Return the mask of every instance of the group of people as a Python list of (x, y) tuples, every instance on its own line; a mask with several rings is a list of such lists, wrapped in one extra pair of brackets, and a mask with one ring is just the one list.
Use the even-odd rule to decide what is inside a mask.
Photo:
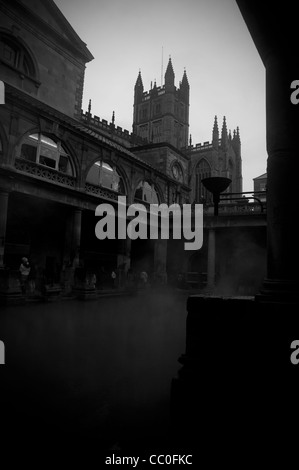
[[(35, 288), (35, 281), (33, 273), (34, 267), (31, 266), (27, 257), (23, 257), (19, 269), (21, 290), (24, 295), (34, 292)], [(146, 271), (136, 272), (131, 269), (129, 269), (127, 273), (125, 282), (128, 288), (130, 286), (135, 288), (138, 287), (144, 288), (149, 286), (149, 277)], [(118, 287), (119, 282), (117, 269), (110, 272), (110, 277), (111, 287), (114, 288)], [(98, 281), (96, 274), (92, 272), (88, 272), (85, 281), (89, 284), (95, 288), (96, 284)], [(102, 281), (105, 279), (101, 279)]]

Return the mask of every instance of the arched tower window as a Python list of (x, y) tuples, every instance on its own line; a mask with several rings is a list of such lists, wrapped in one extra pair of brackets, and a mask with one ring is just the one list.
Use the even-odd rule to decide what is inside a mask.
[(175, 179), (181, 183), (183, 183), (184, 178), (183, 173), (183, 171), (181, 166), (176, 160), (172, 166), (172, 175), (174, 178)]
[(2, 62), (9, 67), (18, 71), (22, 73), (31, 78), (36, 78), (36, 71), (34, 63), (29, 53), (23, 45), (15, 38), (5, 33), (1, 32), (0, 35), (0, 58)]
[(141, 181), (138, 185), (135, 192), (135, 196), (134, 198), (136, 202), (141, 202), (139, 201), (145, 202), (149, 204), (159, 204), (159, 197), (157, 192), (153, 184), (146, 181)]
[(87, 175), (86, 182), (94, 186), (102, 187), (107, 188), (122, 194), (125, 194), (125, 190), (123, 180), (121, 176), (117, 170), (115, 166), (111, 166), (111, 165), (104, 161), (101, 160), (94, 163), (90, 169)]
[(208, 202), (212, 201), (212, 196), (210, 192), (205, 188), (201, 181), (203, 179), (211, 176), (211, 168), (209, 164), (205, 159), (201, 159), (198, 163), (196, 167), (195, 176), (195, 202), (199, 202), (203, 199)]
[(231, 189), (233, 182), (233, 176), (234, 166), (232, 160), (229, 160), (228, 165), (228, 179), (229, 177), (232, 181), (232, 182), (229, 187), (227, 191), (230, 192), (231, 190)]
[(28, 161), (39, 164), (70, 175), (74, 175), (74, 173), (70, 158), (60, 141), (55, 142), (52, 138), (42, 134), (31, 134), (23, 140), (22, 145), (21, 143), (20, 157)]

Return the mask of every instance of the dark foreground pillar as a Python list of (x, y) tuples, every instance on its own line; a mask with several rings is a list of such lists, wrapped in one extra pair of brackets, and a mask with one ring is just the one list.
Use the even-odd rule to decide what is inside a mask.
[(278, 458), (283, 459), (286, 451), (285, 438), (290, 452), (297, 447), (296, 425), (299, 421), (298, 397), (299, 383), (299, 366), (291, 363), (291, 344), (295, 339), (299, 339), (299, 322), (297, 310), (291, 306), (285, 312), (285, 318), (281, 316), (280, 306), (276, 303), (260, 303), (251, 298), (231, 298), (192, 296), (187, 301), (186, 350), (179, 360), (182, 366), (172, 383), (171, 403), (172, 437), (177, 447), (186, 448), (195, 455), (199, 465), (209, 459), (210, 468), (228, 465), (232, 468), (243, 468), (245, 461), (254, 465), (257, 461), (269, 469)]
[(278, 54), (274, 54), (267, 58), (266, 67), (266, 99), (267, 121), (267, 147), (268, 153), (267, 176), (267, 277), (257, 299), (263, 301), (296, 302), (299, 290), (299, 246), (296, 225), (299, 198), (298, 189), (299, 162), (298, 145), (299, 113), (299, 105), (292, 104), (290, 99), (291, 91), (290, 84), (298, 75), (298, 63), (293, 61)]
[(223, 299), (195, 296), (189, 297), (187, 306), (186, 351), (180, 359), (182, 366), (172, 385), (172, 429), (176, 439), (190, 444), (203, 462), (209, 461), (209, 468), (239, 468), (260, 466), (264, 468), (278, 467), (283, 468), (291, 467), (297, 462), (299, 409), (298, 405), (299, 389), (299, 356), (291, 345), (299, 343), (299, 316), (298, 312), (299, 284), (298, 256), (299, 251), (296, 227), (298, 196), (299, 153), (298, 149), (299, 105), (291, 103), (291, 82), (299, 79), (298, 32), (298, 2), (287, 0), (270, 4), (256, 0), (236, 0), (266, 70), (266, 117), (268, 162), (267, 167), (267, 276), (256, 298)]
[(4, 264), (4, 257), (5, 241), (8, 209), (9, 193), (5, 191), (0, 190), (0, 304), (19, 303), (24, 303), (24, 297), (21, 291), (19, 275), (18, 271), (7, 269)]

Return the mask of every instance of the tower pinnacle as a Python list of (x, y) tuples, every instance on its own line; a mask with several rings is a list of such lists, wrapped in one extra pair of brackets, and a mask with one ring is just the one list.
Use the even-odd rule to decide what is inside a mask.
[(144, 89), (141, 75), (141, 71), (139, 70), (138, 76), (135, 84), (134, 91), (134, 102), (141, 102)]
[(221, 136), (221, 143), (222, 147), (226, 148), (228, 143), (228, 137), (226, 121), (226, 117), (224, 115), (223, 122)]
[(141, 71), (139, 70), (138, 76), (136, 81), (135, 88), (136, 89), (137, 87), (141, 87), (143, 91), (143, 84), (141, 75)]
[(214, 123), (212, 137), (212, 143), (214, 148), (218, 148), (219, 144), (219, 131), (218, 126), (217, 117), (215, 114)]
[(169, 60), (165, 74), (165, 87), (166, 91), (172, 91), (174, 88), (174, 82), (175, 76), (172, 64), (171, 58), (169, 58)]

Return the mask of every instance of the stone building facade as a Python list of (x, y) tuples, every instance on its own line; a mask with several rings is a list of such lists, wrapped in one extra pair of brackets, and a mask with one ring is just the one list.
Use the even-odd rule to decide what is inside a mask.
[(166, 256), (166, 245), (160, 240), (135, 242), (128, 240), (98, 240), (95, 236), (95, 209), (101, 203), (108, 202), (117, 207), (118, 195), (124, 195), (129, 206), (134, 200), (148, 204), (152, 202), (170, 203), (178, 192), (185, 198), (189, 191), (186, 176), (181, 183), (166, 173), (164, 167), (157, 167), (133, 151), (140, 139), (136, 136), (115, 126), (113, 120), (109, 123), (81, 110), (85, 66), (94, 57), (52, 1), (37, 2), (31, 1), (1, 2), (0, 37), (0, 78), (5, 89), (4, 102), (0, 108), (0, 236), (1, 292), (8, 291), (14, 292), (18, 283), (14, 281), (22, 256), (29, 257), (38, 282), (42, 279), (47, 283), (63, 282), (72, 284), (74, 271), (82, 263), (87, 270), (97, 271), (99, 277), (120, 266), (125, 273), (131, 265), (154, 273), (158, 268), (165, 270)]
[(165, 85), (157, 88), (156, 81), (150, 91), (145, 92), (140, 71), (137, 78), (134, 91), (134, 104), (133, 131), (138, 135), (153, 143), (166, 142), (179, 149), (186, 147), (188, 143), (189, 123), (189, 91), (190, 89), (186, 72), (184, 73), (178, 89), (175, 85), (175, 76), (171, 59), (170, 57), (164, 77), (165, 79)]
[(207, 141), (202, 144), (190, 145), (187, 150), (190, 160), (190, 174), (191, 196), (192, 201), (201, 202), (211, 202), (212, 196), (202, 184), (201, 180), (206, 177), (217, 176), (230, 178), (232, 182), (225, 192), (232, 192), (237, 193), (242, 192), (242, 172), (241, 143), (239, 129), (233, 130), (233, 137), (227, 129), (226, 118), (224, 117), (220, 136), (218, 127), (217, 116), (215, 116), (211, 142)]
[[(212, 140), (193, 145), (189, 136), (189, 101), (190, 87), (187, 75), (185, 70), (178, 89), (175, 85), (175, 75), (172, 62), (170, 57), (165, 73), (163, 86), (157, 88), (156, 81), (149, 91), (144, 91), (141, 73), (139, 71), (134, 90), (133, 132), (147, 141), (147, 145), (141, 149), (134, 149), (144, 160), (149, 161), (180, 182), (188, 185), (190, 189), (188, 196), (188, 202), (211, 202), (212, 196), (201, 183), (202, 178), (212, 176), (223, 176), (228, 177), (233, 181), (226, 192), (242, 192), (242, 171), (241, 144), (239, 128), (233, 130), (233, 135), (227, 129), (226, 118), (224, 117), (220, 135), (216, 115), (212, 132)], [(169, 144), (166, 152), (165, 143)]]
[(179, 88), (175, 87), (173, 66), (170, 58), (165, 74), (164, 87), (153, 86), (149, 92), (144, 91), (140, 72), (135, 85), (133, 127), (132, 133), (115, 125), (114, 116), (110, 122), (91, 114), (91, 106), (84, 114), (81, 109), (86, 64), (93, 59), (92, 54), (62, 14), (53, 1), (36, 2), (31, 0), (25, 2), (0, 0), (0, 77), (5, 102), (0, 105), (0, 250), (1, 292), (14, 292), (17, 288), (18, 267), (23, 256), (29, 257), (35, 272), (36, 283), (61, 283), (68, 289), (74, 284), (74, 273), (78, 266), (84, 266), (85, 273), (96, 272), (99, 280), (114, 269), (119, 269), (125, 275), (130, 267), (166, 278), (166, 273), (173, 275), (185, 264), (183, 242), (179, 240), (98, 240), (95, 236), (95, 208), (102, 203), (110, 203), (117, 209), (118, 196), (126, 196), (127, 205), (140, 201), (146, 206), (152, 203), (175, 203), (202, 202), (204, 195), (200, 181), (203, 176), (218, 174), (232, 177), (232, 190), (240, 191), (242, 187), (240, 139), (238, 128), (232, 137), (227, 133), (225, 119), (220, 139), (215, 119), (212, 143), (193, 146), (188, 142), (189, 124), (189, 83), (185, 70)]

